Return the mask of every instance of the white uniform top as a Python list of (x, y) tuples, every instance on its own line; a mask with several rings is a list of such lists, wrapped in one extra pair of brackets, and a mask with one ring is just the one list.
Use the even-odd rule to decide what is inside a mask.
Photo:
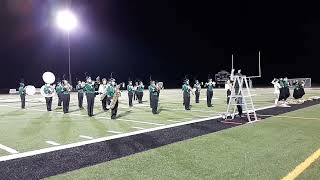
[(277, 82), (272, 82), (272, 83), (274, 86), (274, 94), (280, 94), (280, 89), (281, 87), (279, 83)]
[(101, 95), (102, 94), (106, 93), (106, 90), (108, 85), (107, 84), (103, 85), (105, 84), (100, 84), (99, 87), (98, 91)]
[(231, 85), (228, 83), (226, 83), (225, 86), (225, 90), (231, 90)]

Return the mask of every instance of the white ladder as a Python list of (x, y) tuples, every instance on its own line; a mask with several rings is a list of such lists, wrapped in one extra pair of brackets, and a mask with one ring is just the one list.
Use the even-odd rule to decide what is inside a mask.
[[(226, 118), (230, 116), (231, 116), (233, 120), (235, 116), (235, 112), (237, 108), (237, 105), (241, 105), (243, 110), (247, 115), (248, 122), (252, 122), (252, 117), (251, 119), (250, 113), (252, 113), (254, 117), (253, 117), (255, 122), (257, 119), (257, 117), (254, 106), (251, 93), (250, 92), (250, 87), (248, 83), (248, 79), (246, 76), (240, 75), (242, 76), (236, 75), (234, 77), (234, 81), (231, 88), (231, 94), (229, 97), (229, 102), (227, 107)], [(238, 83), (239, 87), (237, 87), (237, 93), (235, 86)], [(233, 105), (233, 111), (231, 114), (231, 108)], [(244, 88), (242, 87), (245, 86)]]

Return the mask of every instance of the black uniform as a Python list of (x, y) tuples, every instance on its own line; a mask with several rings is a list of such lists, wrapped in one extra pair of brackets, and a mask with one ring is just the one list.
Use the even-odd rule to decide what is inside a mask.
[(213, 93), (214, 84), (211, 82), (207, 83), (206, 82), (207, 90), (207, 105), (208, 107), (212, 107), (212, 103)]
[(159, 95), (159, 91), (154, 84), (153, 84), (149, 86), (149, 90), (151, 99), (151, 104), (152, 112), (153, 114), (157, 114), (158, 113), (157, 111), (158, 107)]
[(130, 85), (127, 85), (128, 96), (129, 100), (129, 107), (132, 107), (133, 105), (132, 101), (134, 92), (133, 86), (129, 84)]
[(182, 86), (183, 96), (183, 103), (185, 107), (185, 110), (190, 110), (190, 90), (191, 92), (189, 84), (186, 84), (186, 83)]
[[(72, 89), (68, 89), (72, 87), (64, 87), (63, 90), (62, 97), (63, 101), (62, 99), (63, 103), (63, 111), (64, 113), (68, 113), (69, 111), (70, 95), (69, 91)], [(67, 85), (65, 86), (69, 86), (71, 85)]]
[(195, 93), (195, 103), (199, 103), (199, 100), (201, 88), (201, 84), (198, 82), (197, 81), (194, 85)]
[[(112, 99), (117, 95), (116, 92), (116, 87), (115, 87), (112, 85), (108, 87), (107, 90), (107, 95)], [(111, 108), (111, 119), (116, 119), (117, 112), (118, 108), (118, 100), (117, 98), (115, 104), (113, 108)]]
[(243, 112), (242, 111), (242, 107), (243, 101), (242, 97), (238, 97), (236, 100), (237, 105), (237, 109), (240, 117), (241, 117)]
[(59, 82), (56, 88), (56, 92), (58, 97), (58, 107), (61, 107), (62, 103), (62, 100), (63, 96), (62, 98), (63, 94), (63, 87), (60, 82)]
[(94, 85), (91, 83), (86, 83), (84, 87), (84, 92), (86, 93), (87, 101), (87, 106), (88, 116), (93, 116), (94, 101), (95, 99), (95, 92)]
[[(47, 109), (47, 111), (52, 111), (52, 97), (45, 97)], [(46, 84), (44, 88), (45, 95), (46, 94), (52, 94), (53, 90), (53, 87), (47, 84)]]
[(84, 94), (83, 88), (81, 84), (78, 84), (76, 87), (76, 89), (78, 93), (78, 107), (81, 109), (83, 109), (83, 92)]
[(21, 100), (21, 108), (24, 109), (25, 109), (25, 98), (26, 94), (25, 90), (24, 83), (20, 83), (19, 92), (19, 93)]
[(299, 99), (303, 97), (305, 93), (303, 84), (300, 82), (296, 82), (295, 84), (294, 93), (293, 91), (293, 96), (295, 99)]

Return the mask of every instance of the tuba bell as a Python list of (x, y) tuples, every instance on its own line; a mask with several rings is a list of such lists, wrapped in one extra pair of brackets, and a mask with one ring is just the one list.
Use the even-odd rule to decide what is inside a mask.
[(56, 94), (55, 87), (52, 85), (51, 84), (55, 82), (55, 75), (51, 72), (45, 72), (42, 76), (42, 77), (43, 80), (46, 84), (41, 87), (40, 92), (42, 96), (47, 97), (52, 97)]

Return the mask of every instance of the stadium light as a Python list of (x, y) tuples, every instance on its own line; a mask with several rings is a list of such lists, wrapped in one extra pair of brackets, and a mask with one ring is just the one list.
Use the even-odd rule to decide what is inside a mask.
[(60, 28), (65, 31), (69, 32), (74, 29), (75, 29), (78, 23), (76, 16), (69, 10), (62, 10), (57, 13), (56, 22), (59, 28)]
[(70, 60), (71, 62), (70, 42), (70, 31), (74, 30), (77, 26), (78, 25), (78, 21), (75, 15), (69, 10), (65, 9), (58, 12), (56, 18), (56, 22), (58, 27), (66, 32), (67, 32), (68, 48), (68, 56), (69, 74), (69, 83), (72, 84), (71, 71), (71, 65)]

